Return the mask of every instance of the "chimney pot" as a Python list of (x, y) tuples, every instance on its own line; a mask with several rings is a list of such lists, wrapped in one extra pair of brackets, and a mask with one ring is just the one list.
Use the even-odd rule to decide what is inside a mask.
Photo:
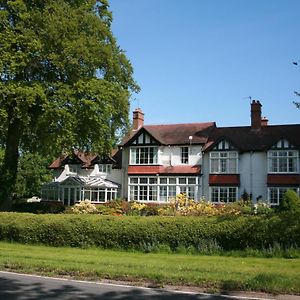
[(268, 126), (268, 122), (269, 120), (265, 117), (264, 116), (261, 120), (261, 126), (263, 127)]
[(141, 128), (144, 124), (144, 114), (140, 108), (138, 108), (133, 111), (133, 130), (137, 130)]

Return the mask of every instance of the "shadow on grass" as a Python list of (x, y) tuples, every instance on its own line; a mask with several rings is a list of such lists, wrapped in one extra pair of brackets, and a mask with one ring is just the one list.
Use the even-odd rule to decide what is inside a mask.
[(198, 299), (207, 300), (223, 300), (227, 297), (205, 295), (201, 294), (182, 294), (159, 289), (143, 289), (132, 287), (128, 288), (109, 285), (99, 285), (91, 283), (85, 283), (79, 282), (58, 280), (49, 278), (30, 277), (26, 276), (0, 273), (0, 299), (10, 300), (41, 299), (45, 300), (50, 299), (56, 299), (60, 300), (71, 299), (89, 299), (106, 300), (108, 299), (129, 300), (141, 299), (152, 300), (156, 299), (161, 300), (194, 300)]

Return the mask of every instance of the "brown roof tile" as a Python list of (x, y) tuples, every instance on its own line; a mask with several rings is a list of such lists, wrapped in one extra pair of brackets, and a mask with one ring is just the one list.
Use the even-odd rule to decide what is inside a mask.
[(141, 130), (145, 130), (147, 132), (155, 139), (160, 143), (164, 145), (185, 145), (190, 144), (189, 136), (192, 136), (193, 138), (191, 142), (194, 144), (204, 144), (206, 143), (211, 132), (216, 126), (214, 122), (209, 122), (205, 123), (199, 123), (181, 124), (159, 125), (146, 125), (137, 131), (132, 131), (123, 141), (120, 146), (124, 146), (129, 145), (134, 138)]
[(208, 151), (212, 149), (218, 142), (224, 139), (230, 142), (241, 151), (265, 151), (269, 149), (278, 141), (282, 139), (286, 139), (298, 149), (300, 150), (300, 123), (295, 125), (280, 125), (266, 126), (262, 127), (260, 131), (252, 131), (250, 126), (240, 127), (225, 127), (215, 128), (212, 132), (209, 138), (207, 143), (204, 147), (204, 151)]

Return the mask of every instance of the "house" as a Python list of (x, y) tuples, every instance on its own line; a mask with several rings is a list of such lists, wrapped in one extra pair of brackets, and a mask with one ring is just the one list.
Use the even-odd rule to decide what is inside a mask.
[[(278, 205), (280, 200), (287, 189), (293, 189), (299, 193), (300, 185), (300, 168), (299, 161), (300, 139), (300, 124), (292, 125), (269, 125), (267, 119), (261, 116), (261, 105), (259, 101), (253, 100), (251, 104), (251, 126), (233, 127), (217, 127), (215, 122), (161, 125), (144, 125), (144, 113), (138, 108), (133, 113), (133, 128), (130, 134), (123, 140), (115, 157), (102, 162), (97, 155), (91, 156), (82, 153), (60, 158), (53, 162), (50, 167), (56, 170), (56, 177), (54, 182), (48, 184), (48, 190), (55, 186), (62, 186), (62, 188), (52, 188), (60, 193), (60, 197), (54, 197), (71, 206), (74, 202), (84, 199), (89, 199), (96, 203), (105, 202), (118, 196), (132, 201), (162, 203), (167, 202), (178, 194), (185, 193), (189, 198), (197, 200), (204, 198), (216, 203), (232, 202), (241, 198), (242, 194), (247, 193), (254, 203), (259, 199), (266, 200), (272, 205)], [(91, 180), (97, 182), (94, 186)]]
[(116, 199), (119, 195), (121, 178), (116, 161), (112, 158), (106, 157), (101, 157), (95, 154), (89, 154), (78, 151), (74, 151), (73, 154), (63, 155), (53, 161), (49, 168), (53, 170), (54, 177), (53, 181), (42, 186), (42, 201), (59, 201), (68, 206), (71, 206), (82, 200), (88, 199), (96, 203), (106, 202)]

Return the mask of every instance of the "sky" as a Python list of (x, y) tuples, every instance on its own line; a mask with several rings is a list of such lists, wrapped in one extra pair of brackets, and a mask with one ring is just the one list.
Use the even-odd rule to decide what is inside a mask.
[[(119, 45), (126, 53), (134, 69), (134, 78), (141, 88), (140, 93), (131, 96), (131, 118), (133, 109), (140, 107), (145, 115), (145, 124), (171, 124), (215, 121), (219, 127), (226, 126), (250, 126), (250, 98), (262, 102), (262, 116), (267, 116), (270, 125), (300, 123), (300, 110), (294, 106), (293, 101), (300, 101), (300, 97), (295, 96), (294, 91), (300, 91), (300, 0), (139, 0), (110, 0), (110, 9), (113, 15), (112, 29)], [(292, 63), (298, 61), (298, 66)]]

